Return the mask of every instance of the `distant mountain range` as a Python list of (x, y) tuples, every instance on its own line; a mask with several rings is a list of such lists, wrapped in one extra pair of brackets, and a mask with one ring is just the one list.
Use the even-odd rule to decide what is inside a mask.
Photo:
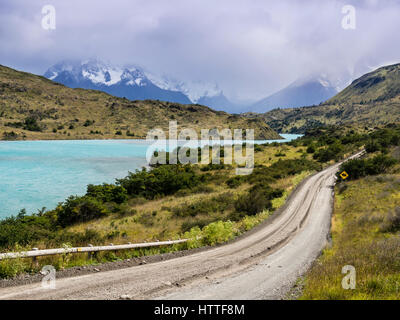
[(328, 80), (321, 77), (318, 78), (310, 77), (309, 78), (298, 80), (294, 82), (287, 87), (257, 102), (249, 107), (249, 111), (253, 112), (262, 113), (269, 111), (276, 108), (286, 108), (306, 106), (315, 105), (325, 101), (337, 94), (338, 90)]
[(118, 97), (125, 97), (131, 100), (144, 100), (149, 99), (189, 104), (199, 104), (207, 106), (219, 111), (225, 111), (231, 113), (254, 112), (263, 113), (275, 108), (282, 108), (295, 107), (318, 104), (334, 96), (338, 91), (330, 82), (322, 77), (316, 77), (299, 80), (274, 94), (251, 105), (239, 105), (234, 103), (227, 98), (217, 84), (213, 82), (198, 81), (194, 80), (188, 81), (177, 80), (167, 75), (159, 75), (148, 71), (136, 66), (117, 66), (94, 59), (83, 61), (65, 61), (58, 63), (51, 67), (45, 72), (44, 76), (51, 80), (65, 85), (72, 88), (79, 88), (100, 90)]
[(64, 61), (57, 64), (48, 69), (44, 75), (48, 79), (65, 85), (71, 88), (79, 88), (100, 90), (115, 96), (122, 97), (132, 100), (144, 100), (149, 99), (178, 102), (184, 104), (190, 104), (191, 102), (187, 96), (181, 92), (177, 91), (167, 90), (159, 87), (149, 80), (145, 73), (139, 67), (125, 67), (113, 66), (97, 60), (90, 60), (86, 61)]
[(84, 61), (65, 61), (58, 63), (51, 67), (45, 72), (44, 76), (51, 80), (65, 85), (72, 88), (79, 88), (100, 90), (118, 97), (124, 97), (130, 100), (158, 100), (188, 104), (202, 104), (213, 108), (217, 110), (225, 110), (234, 108), (234, 104), (229, 101), (215, 83), (210, 83), (202, 81), (195, 81), (185, 82), (177, 80), (167, 76), (161, 76), (148, 72), (141, 68), (136, 66), (128, 66), (122, 67), (109, 64), (96, 59)]

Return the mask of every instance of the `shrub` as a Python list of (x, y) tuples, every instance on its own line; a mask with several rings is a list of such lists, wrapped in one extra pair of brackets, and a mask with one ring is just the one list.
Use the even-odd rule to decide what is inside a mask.
[(229, 188), (236, 188), (242, 184), (244, 180), (243, 176), (236, 176), (227, 180), (226, 183), (227, 184)]
[(343, 154), (344, 149), (340, 142), (336, 142), (326, 147), (328, 148), (317, 150), (319, 151), (315, 152), (313, 158), (318, 161), (321, 162), (326, 162), (331, 160), (335, 160), (336, 161), (340, 159)]
[(187, 249), (191, 249), (200, 247), (202, 244), (202, 232), (200, 228), (198, 227), (194, 227), (190, 229), (190, 231), (185, 232), (183, 236), (185, 239), (189, 239), (188, 241), (183, 244), (183, 247)]
[(261, 152), (263, 150), (263, 146), (258, 144), (255, 144), (254, 147), (254, 151), (257, 152)]
[(231, 221), (222, 222), (224, 221), (219, 221), (210, 224), (205, 227), (202, 231), (203, 236), (202, 240), (205, 245), (213, 245), (225, 242), (232, 239), (238, 231), (234, 231), (233, 224)]
[(383, 223), (380, 227), (380, 231), (383, 232), (397, 232), (400, 228), (400, 207), (396, 207), (393, 211), (389, 211), (388, 215)]
[(102, 202), (94, 198), (87, 196), (80, 197), (74, 196), (70, 196), (65, 202), (58, 206), (56, 210), (58, 217), (58, 224), (64, 227), (80, 222), (84, 222), (100, 218), (106, 215), (107, 211)]
[(24, 261), (20, 258), (16, 258), (18, 259), (8, 259), (1, 261), (0, 262), (0, 278), (12, 278), (16, 276), (16, 275), (26, 271), (29, 269), (27, 264), (23, 262)]
[(205, 218), (207, 219), (202, 219), (194, 221), (187, 221), (183, 223), (182, 222), (181, 228), (182, 232), (186, 232), (196, 227), (203, 228), (207, 225), (215, 221), (215, 219)]
[(154, 224), (154, 217), (151, 213), (147, 212), (146, 212), (137, 218), (137, 222), (138, 222), (145, 226), (146, 227), (152, 227)]
[(281, 160), (281, 159), (269, 166), (270, 167), (265, 167), (255, 168), (252, 173), (245, 178), (251, 183), (269, 183), (282, 178), (300, 173), (304, 171), (308, 171), (319, 170), (321, 166), (313, 161), (305, 159), (301, 159)]
[(315, 152), (316, 150), (314, 145), (310, 145), (306, 150), (307, 153), (311, 154)]
[(87, 186), (87, 191), (86, 195), (90, 197), (95, 198), (103, 202), (114, 202), (120, 204), (124, 202), (128, 199), (128, 195), (126, 190), (122, 186), (118, 186), (104, 183), (103, 185), (93, 185), (91, 184)]
[(87, 127), (92, 125), (96, 122), (93, 120), (94, 121), (91, 120), (86, 120), (83, 125), (83, 126)]
[(18, 134), (13, 131), (9, 132), (4, 132), (3, 135), (3, 139), (6, 140), (13, 140), (18, 138)]
[(380, 147), (378, 143), (377, 142), (377, 141), (372, 140), (365, 145), (365, 149), (367, 153), (373, 153), (380, 150)]
[(12, 248), (16, 244), (26, 245), (32, 242), (45, 238), (49, 238), (54, 230), (53, 218), (50, 213), (46, 213), (42, 216), (32, 215), (33, 216), (28, 216), (10, 217), (0, 221), (0, 247), (5, 248)]
[(235, 202), (235, 208), (237, 212), (241, 213), (245, 213), (248, 215), (254, 215), (267, 209), (272, 209), (272, 204), (271, 200), (282, 196), (284, 190), (277, 189), (273, 189), (266, 185), (258, 184), (251, 188), (249, 192), (241, 197)]
[(201, 167), (201, 171), (207, 171), (218, 170), (222, 170), (228, 168), (232, 167), (231, 166), (223, 164), (224, 163), (219, 164), (215, 164), (209, 163), (208, 165)]
[(144, 168), (140, 171), (138, 170), (134, 173), (130, 172), (126, 178), (120, 179), (117, 180), (117, 184), (120, 185), (126, 189), (129, 195), (136, 196), (141, 196), (147, 199), (153, 199), (157, 196), (162, 196), (174, 194), (179, 190), (192, 188), (204, 181), (204, 177), (196, 174), (193, 168), (189, 165), (181, 166), (183, 165), (161, 165), (163, 166), (156, 167), (150, 171), (148, 171)]
[(23, 128), (26, 130), (31, 131), (43, 131), (37, 122), (37, 120), (33, 117), (27, 117), (24, 122)]

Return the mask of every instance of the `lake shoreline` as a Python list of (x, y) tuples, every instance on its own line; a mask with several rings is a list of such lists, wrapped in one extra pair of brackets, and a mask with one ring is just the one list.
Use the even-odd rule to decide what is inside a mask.
[[(0, 202), (3, 206), (0, 210), (0, 219), (17, 214), (23, 207), (30, 213), (42, 207), (52, 208), (71, 195), (80, 195), (85, 193), (88, 184), (114, 183), (115, 179), (125, 177), (128, 173), (147, 166), (146, 156), (148, 149), (161, 140), (157, 141), (138, 139), (110, 139), (70, 140), (40, 140), (0, 141), (0, 176), (3, 182), (0, 186)], [(284, 143), (299, 137), (301, 135), (283, 135), (283, 139), (275, 140), (269, 140), (233, 141), (234, 144), (252, 143), (257, 144), (274, 143)], [(208, 141), (206, 140), (181, 141), (191, 148), (202, 147), (201, 141)], [(166, 149), (172, 146), (166, 141)], [(174, 147), (181, 144), (175, 140)], [(227, 141), (225, 144), (232, 145), (231, 141)], [(220, 141), (221, 146), (225, 143)], [(216, 140), (214, 144), (219, 144)]]

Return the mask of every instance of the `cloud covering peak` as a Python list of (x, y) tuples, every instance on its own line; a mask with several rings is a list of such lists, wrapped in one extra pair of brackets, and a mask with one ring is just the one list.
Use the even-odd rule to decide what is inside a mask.
[[(2, 0), (0, 6), (0, 63), (22, 70), (41, 74), (50, 66), (64, 59), (83, 59), (94, 57), (120, 65), (133, 64), (142, 66), (160, 74), (167, 74), (186, 81), (197, 80), (217, 83), (226, 96), (235, 100), (257, 100), (286, 86), (296, 80), (311, 74), (324, 74), (333, 82), (343, 78), (344, 83), (368, 71), (371, 66), (375, 67), (400, 60), (400, 44), (397, 40), (400, 27), (400, 2), (392, 0), (341, 1), (299, 0), (268, 1), (264, 0), (245, 1), (241, 0), (147, 0), (130, 0), (98, 1), (92, 0), (46, 1)], [(56, 30), (44, 30), (41, 25), (42, 7), (50, 3), (56, 8)], [(342, 7), (351, 3), (356, 9), (356, 30), (344, 30), (341, 24), (343, 18)]]

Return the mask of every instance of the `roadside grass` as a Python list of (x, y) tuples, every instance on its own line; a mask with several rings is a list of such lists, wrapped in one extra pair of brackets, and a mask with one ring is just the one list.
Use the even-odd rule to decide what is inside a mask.
[[(357, 180), (341, 183), (336, 186), (336, 191), (334, 213), (332, 220), (332, 246), (324, 250), (322, 255), (316, 262), (306, 277), (305, 286), (301, 299), (326, 299), (330, 300), (345, 299), (400, 299), (400, 240), (399, 236), (400, 214), (400, 175), (395, 173), (375, 176), (370, 176)], [(356, 290), (343, 290), (341, 283), (344, 276), (341, 271), (345, 265), (351, 265), (355, 267), (356, 273)]]
[[(304, 155), (306, 151), (306, 147), (300, 146), (295, 146), (297, 147), (286, 145), (278, 145), (270, 144), (265, 146), (261, 145), (260, 148), (260, 152), (256, 150), (254, 158), (255, 162), (255, 165), (260, 165), (269, 166), (280, 159), (296, 159), (300, 158), (303, 153)], [(312, 155), (306, 154), (306, 159), (312, 159)]]

